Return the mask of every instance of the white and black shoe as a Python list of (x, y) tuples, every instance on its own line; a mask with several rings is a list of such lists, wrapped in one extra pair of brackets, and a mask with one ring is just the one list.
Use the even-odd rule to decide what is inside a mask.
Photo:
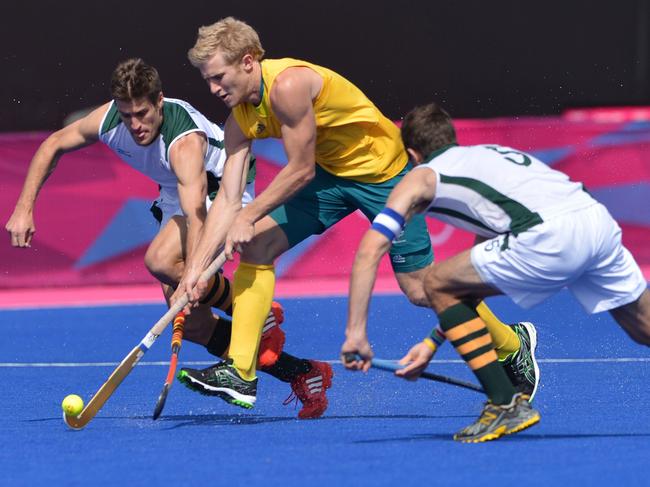
[(517, 335), (520, 341), (520, 349), (516, 352), (501, 362), (505, 370), (517, 392), (525, 394), (530, 397), (529, 401), (532, 401), (538, 388), (540, 377), (539, 367), (535, 357), (535, 352), (537, 345), (537, 333), (533, 324), (528, 322), (523, 322), (512, 325), (509, 325)]
[(253, 408), (256, 400), (257, 383), (258, 379), (256, 378), (251, 381), (247, 381), (240, 376), (236, 368), (232, 365), (232, 361), (227, 360), (205, 369), (200, 369), (182, 368), (177, 375), (178, 380), (189, 388), (202, 394), (219, 397), (230, 404), (236, 405), (248, 409)]

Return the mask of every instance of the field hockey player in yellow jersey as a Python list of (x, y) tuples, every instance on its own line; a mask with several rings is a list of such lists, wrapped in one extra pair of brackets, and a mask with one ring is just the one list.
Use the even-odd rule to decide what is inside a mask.
[[(33, 157), (22, 191), (14, 211), (6, 225), (13, 247), (29, 247), (35, 231), (33, 214), (40, 189), (49, 175), (54, 170), (61, 155), (100, 141), (131, 167), (145, 175), (159, 185), (160, 195), (150, 210), (161, 227), (145, 254), (145, 266), (160, 282), (166, 298), (171, 296), (181, 277), (187, 252), (200, 233), (212, 193), (216, 192), (225, 161), (222, 130), (185, 101), (163, 96), (162, 83), (158, 71), (138, 57), (121, 62), (115, 69), (110, 82), (112, 99), (76, 122), (56, 132), (47, 138)], [(326, 394), (301, 394), (311, 377), (309, 373), (315, 361), (299, 358), (283, 351), (285, 336), (280, 327), (283, 317), (282, 308), (275, 302), (264, 324), (258, 363), (260, 369), (278, 379), (291, 384), (292, 392), (302, 403), (299, 418), (315, 418), (323, 414), (327, 407)], [(231, 336), (231, 320), (213, 315), (211, 308), (217, 308), (227, 315), (232, 313), (232, 295), (230, 281), (219, 271), (208, 283), (209, 290), (186, 324), (185, 339), (203, 345), (209, 353), (220, 358), (226, 356)], [(248, 176), (247, 189), (242, 192), (242, 203), (250, 202), (254, 196), (253, 188), (254, 170)]]
[[(408, 162), (398, 129), (357, 87), (340, 75), (326, 68), (298, 59), (263, 59), (264, 52), (255, 29), (243, 22), (230, 17), (199, 29), (198, 39), (187, 55), (215, 96), (219, 97), (232, 111), (225, 125), (226, 162), (219, 192), (205, 222), (203, 233), (194, 250), (176, 294), (184, 292), (196, 303), (204, 293), (208, 284), (199, 281), (200, 272), (207, 267), (223, 245), (229, 258), (236, 250), (242, 259), (234, 277), (233, 329), (228, 361), (203, 370), (183, 369), (185, 384), (201, 392), (218, 389), (226, 395), (251, 398), (256, 389), (255, 364), (261, 330), (273, 296), (275, 280), (273, 261), (282, 253), (312, 235), (319, 234), (356, 210), (361, 210), (370, 221), (382, 210), (390, 192), (406, 173)], [(422, 283), (425, 271), (434, 260), (424, 217), (420, 216), (411, 220), (390, 250), (392, 265), (401, 288), (413, 303), (426, 307), (427, 302)], [(510, 327), (499, 322), (482, 303), (477, 310), (485, 317), (500, 355), (517, 385), (532, 393), (537, 384), (534, 362), (535, 333), (532, 325)], [(241, 198), (252, 139), (269, 137), (282, 139), (289, 162), (254, 201), (242, 209)], [(438, 329), (424, 340), (434, 351), (444, 338)], [(330, 386), (332, 373), (329, 367), (321, 371), (321, 388)]]

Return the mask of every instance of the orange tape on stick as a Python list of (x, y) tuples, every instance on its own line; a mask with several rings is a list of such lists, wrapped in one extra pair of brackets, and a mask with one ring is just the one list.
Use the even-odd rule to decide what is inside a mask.
[(173, 325), (171, 345), (173, 351), (175, 347), (180, 347), (182, 340), (184, 332), (185, 316), (184, 312), (180, 311), (177, 315), (174, 320)]

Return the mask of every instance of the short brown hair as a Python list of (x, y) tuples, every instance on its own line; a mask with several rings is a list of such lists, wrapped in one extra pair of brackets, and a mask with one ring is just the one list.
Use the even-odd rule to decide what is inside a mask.
[(123, 101), (128, 101), (144, 97), (146, 97), (155, 105), (162, 91), (162, 84), (157, 70), (153, 67), (147, 64), (141, 58), (133, 58), (122, 62), (117, 66), (113, 72), (111, 79), (111, 95), (113, 99)]
[(246, 54), (250, 54), (258, 61), (262, 59), (264, 52), (257, 32), (248, 24), (232, 17), (227, 17), (213, 24), (199, 28), (196, 43), (188, 52), (188, 58), (193, 66), (197, 67), (212, 57), (219, 48), (222, 52), (226, 63), (231, 64), (241, 60)]
[(444, 146), (456, 143), (456, 133), (451, 118), (447, 112), (433, 102), (413, 109), (405, 116), (401, 128), (401, 133), (404, 146), (417, 151), (425, 158), (436, 150)]

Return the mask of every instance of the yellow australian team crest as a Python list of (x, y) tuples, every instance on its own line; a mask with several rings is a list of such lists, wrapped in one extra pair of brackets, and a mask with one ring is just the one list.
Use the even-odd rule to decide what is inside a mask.
[(257, 122), (256, 127), (256, 134), (259, 135), (260, 135), (265, 131), (266, 127), (263, 123), (259, 122)]

